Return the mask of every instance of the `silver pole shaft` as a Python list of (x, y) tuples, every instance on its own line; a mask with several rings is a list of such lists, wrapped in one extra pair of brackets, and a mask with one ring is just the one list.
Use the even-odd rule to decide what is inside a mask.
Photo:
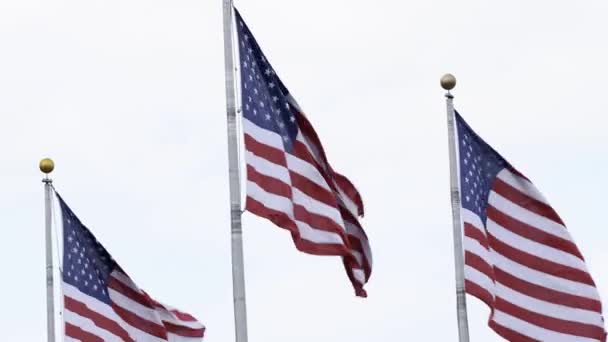
[(53, 258), (52, 227), (52, 180), (46, 176), (43, 180), (44, 184), (45, 198), (45, 231), (46, 253), (46, 276), (47, 308), (47, 338), (48, 342), (55, 342), (55, 322), (54, 320), (55, 316), (54, 301)]
[(459, 336), (459, 342), (469, 342), (469, 337), (467, 313), (464, 283), (464, 255), (462, 241), (460, 206), (460, 191), (459, 187), (457, 157), (455, 131), (455, 113), (453, 103), (453, 97), (449, 91), (446, 95), (447, 116), (449, 147), (450, 171), (450, 178), (451, 200), (453, 224), (454, 253), (455, 259), (456, 290), (457, 302), (457, 316)]
[(241, 195), (238, 150), (237, 125), (235, 91), (233, 40), (233, 7), (232, 0), (223, 0), (224, 53), (225, 57), (225, 81), (227, 113), (228, 146), (229, 164), (230, 201), (231, 215), (231, 236), (232, 258), (233, 293), (235, 328), (236, 342), (247, 342), (247, 325), (244, 268), (241, 217)]

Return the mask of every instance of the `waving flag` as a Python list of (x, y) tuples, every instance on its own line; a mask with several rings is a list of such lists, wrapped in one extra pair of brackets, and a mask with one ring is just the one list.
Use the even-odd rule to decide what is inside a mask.
[(348, 275), (358, 296), (367, 296), (362, 286), (370, 279), (372, 258), (368, 240), (357, 218), (364, 213), (360, 194), (347, 178), (335, 172), (329, 164), (320, 141), (312, 126), (273, 69), (237, 10), (236, 23), (239, 43), (242, 114), (247, 170), (247, 189), (246, 210), (270, 220), (278, 226), (290, 231), (296, 247), (301, 251), (312, 254), (341, 256)]
[(533, 184), (480, 138), (456, 112), (456, 119), (459, 160), (459, 174), (461, 190), (461, 213), (464, 226), (465, 280), (466, 292), (484, 301), (492, 310), (489, 325), (500, 335), (510, 341), (605, 341), (604, 322), (599, 294), (585, 264), (583, 257), (561, 219)]
[(104, 341), (156, 341), (189, 342), (202, 341), (205, 329), (203, 325), (190, 315), (155, 301), (139, 288), (135, 284), (85, 226), (79, 220), (62, 199), (58, 196), (63, 218), (63, 252), (62, 288), (64, 296), (65, 341), (81, 341), (85, 342)]

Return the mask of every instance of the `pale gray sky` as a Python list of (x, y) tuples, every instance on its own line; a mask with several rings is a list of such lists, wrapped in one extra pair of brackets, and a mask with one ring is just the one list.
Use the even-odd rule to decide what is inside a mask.
[[(608, 298), (606, 196), (608, 167), (606, 106), (608, 3), (604, 0), (574, 1), (375, 1), (317, 0), (290, 2), (277, 0), (241, 1), (236, 3), (269, 59), (317, 129), (334, 167), (351, 178), (363, 195), (367, 210), (363, 223), (370, 238), (375, 262), (366, 300), (355, 297), (338, 258), (311, 256), (297, 252), (286, 232), (248, 213), (243, 217), (250, 342), (422, 341), (457, 341), (448, 162), (444, 99), (437, 80), (445, 72), (455, 73), (459, 82), (454, 92), (456, 107), (476, 130), (540, 188), (566, 222), (585, 257), (604, 299)], [(43, 195), (37, 161), (47, 155), (56, 159), (55, 185), (72, 208), (141, 287), (158, 299), (193, 313), (208, 326), (207, 342), (233, 341), (227, 161), (221, 14), (221, 1), (168, 0), (0, 0), (0, 174), (4, 182), (0, 204), (0, 258), (4, 275), (0, 293), (0, 323), (5, 341), (42, 341), (45, 335), (45, 300)], [(500, 341), (486, 325), (489, 310), (473, 297), (468, 299), (472, 341)]]

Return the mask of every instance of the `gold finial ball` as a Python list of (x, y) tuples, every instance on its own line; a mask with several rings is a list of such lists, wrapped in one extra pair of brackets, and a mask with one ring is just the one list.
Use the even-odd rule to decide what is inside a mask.
[(450, 90), (451, 90), (455, 87), (456, 83), (456, 79), (453, 75), (448, 73), (448, 74), (443, 75), (440, 81), (442, 88), (449, 91)]
[(40, 161), (39, 166), (40, 170), (44, 173), (47, 174), (51, 173), (54, 169), (54, 161), (49, 158), (45, 158)]

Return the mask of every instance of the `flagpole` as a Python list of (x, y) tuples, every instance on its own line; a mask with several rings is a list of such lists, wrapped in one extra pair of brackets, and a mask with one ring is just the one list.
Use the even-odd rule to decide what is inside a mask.
[(55, 342), (55, 314), (54, 303), (53, 256), (52, 231), (52, 179), (48, 177), (54, 168), (54, 162), (50, 159), (46, 158), (41, 160), (39, 164), (39, 168), (45, 175), (42, 181), (44, 183), (45, 201), (45, 231), (46, 253), (46, 281), (47, 303), (47, 338), (48, 342)]
[(454, 76), (450, 74), (446, 74), (441, 79), (441, 85), (443, 89), (447, 90), (446, 97), (447, 116), (449, 147), (450, 173), (450, 185), (453, 227), (456, 286), (457, 310), (457, 317), (459, 337), (459, 342), (469, 342), (469, 337), (464, 280), (464, 260), (462, 238), (460, 208), (460, 191), (459, 187), (457, 157), (455, 131), (455, 112), (453, 104), (453, 96), (450, 91), (456, 86), (456, 80)]
[(230, 201), (231, 215), (231, 237), (232, 259), (233, 295), (235, 331), (236, 342), (247, 342), (247, 328), (246, 305), (244, 271), (243, 251), (241, 217), (241, 197), (239, 163), (238, 150), (237, 123), (235, 93), (235, 88), (233, 36), (233, 5), (232, 0), (223, 0), (224, 55), (225, 59), (225, 79), (227, 118), (228, 148), (229, 162)]

